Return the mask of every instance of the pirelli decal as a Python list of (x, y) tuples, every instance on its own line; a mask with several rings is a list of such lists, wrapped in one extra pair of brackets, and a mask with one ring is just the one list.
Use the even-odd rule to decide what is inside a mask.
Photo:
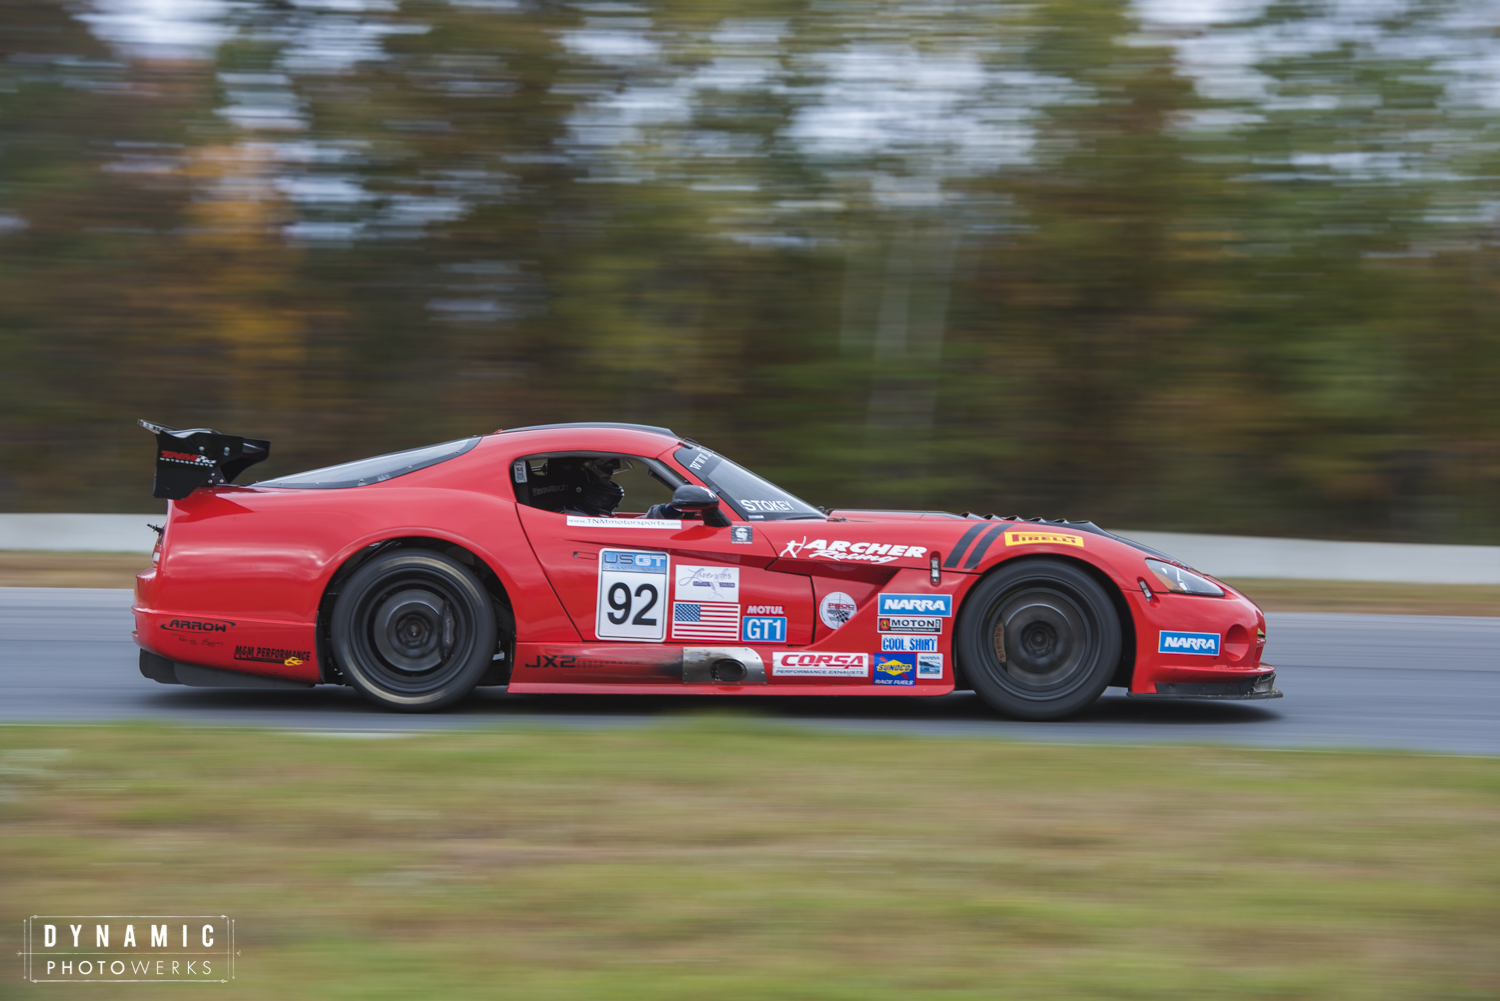
[(1007, 546), (1024, 545), (1066, 545), (1085, 549), (1085, 543), (1082, 536), (1056, 532), (1021, 530), (1013, 530), (1005, 533), (1005, 542)]

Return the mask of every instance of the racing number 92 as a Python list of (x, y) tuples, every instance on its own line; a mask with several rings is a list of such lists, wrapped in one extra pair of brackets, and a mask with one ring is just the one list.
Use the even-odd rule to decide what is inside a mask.
[(634, 598), (650, 597), (631, 619), (632, 603), (632, 593), (629, 586), (623, 582), (615, 582), (609, 587), (608, 598), (609, 606), (619, 613), (618, 617), (612, 612), (607, 615), (610, 622), (618, 625), (623, 624), (628, 620), (633, 625), (656, 627), (658, 619), (654, 618), (645, 617), (656, 605), (659, 599), (658, 587), (650, 583), (639, 584), (634, 591)]
[(601, 549), (599, 556), (599, 582), (595, 628), (597, 638), (661, 643), (665, 638), (666, 617), (661, 613), (669, 575), (669, 557), (666, 553), (618, 549)]

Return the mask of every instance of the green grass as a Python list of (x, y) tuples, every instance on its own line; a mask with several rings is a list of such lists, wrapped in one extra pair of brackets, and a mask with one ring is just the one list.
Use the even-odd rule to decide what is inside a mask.
[[(1500, 993), (1500, 760), (1413, 755), (1054, 745), (811, 733), (713, 715), (646, 729), (489, 731), (364, 740), (269, 732), (128, 727), (0, 729), (0, 897), (12, 937), (26, 914), (226, 913), (237, 919), (238, 979), (223, 991), (241, 998), (796, 999), (1026, 998), (1201, 999), (1490, 998)], [(92, 984), (89, 998), (156, 996), (161, 987)]]

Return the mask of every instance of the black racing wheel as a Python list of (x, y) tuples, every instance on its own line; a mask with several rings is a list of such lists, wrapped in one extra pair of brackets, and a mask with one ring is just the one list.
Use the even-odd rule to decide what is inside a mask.
[(334, 604), (330, 633), (335, 660), (352, 685), (370, 700), (385, 708), (410, 712), (430, 711), (452, 705), (468, 695), (489, 668), (497, 647), (497, 628), (490, 598), (477, 577), (462, 564), (442, 554), (426, 550), (395, 550), (371, 559), (349, 578)]
[(1046, 721), (1063, 719), (1080, 711), (1098, 699), (1116, 671), (1121, 651), (1121, 627), (1114, 607), (1103, 587), (1090, 574), (1063, 560), (1030, 559), (1002, 567), (980, 583), (965, 601), (956, 627), (955, 646), (964, 674), (980, 697), (995, 710), (1018, 719)]

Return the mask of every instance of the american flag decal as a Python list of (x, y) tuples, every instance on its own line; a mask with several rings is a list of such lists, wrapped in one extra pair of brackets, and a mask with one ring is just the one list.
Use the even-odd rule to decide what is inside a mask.
[(739, 641), (741, 609), (739, 603), (713, 602), (674, 602), (671, 632), (672, 639), (693, 640), (723, 640), (733, 642)]

